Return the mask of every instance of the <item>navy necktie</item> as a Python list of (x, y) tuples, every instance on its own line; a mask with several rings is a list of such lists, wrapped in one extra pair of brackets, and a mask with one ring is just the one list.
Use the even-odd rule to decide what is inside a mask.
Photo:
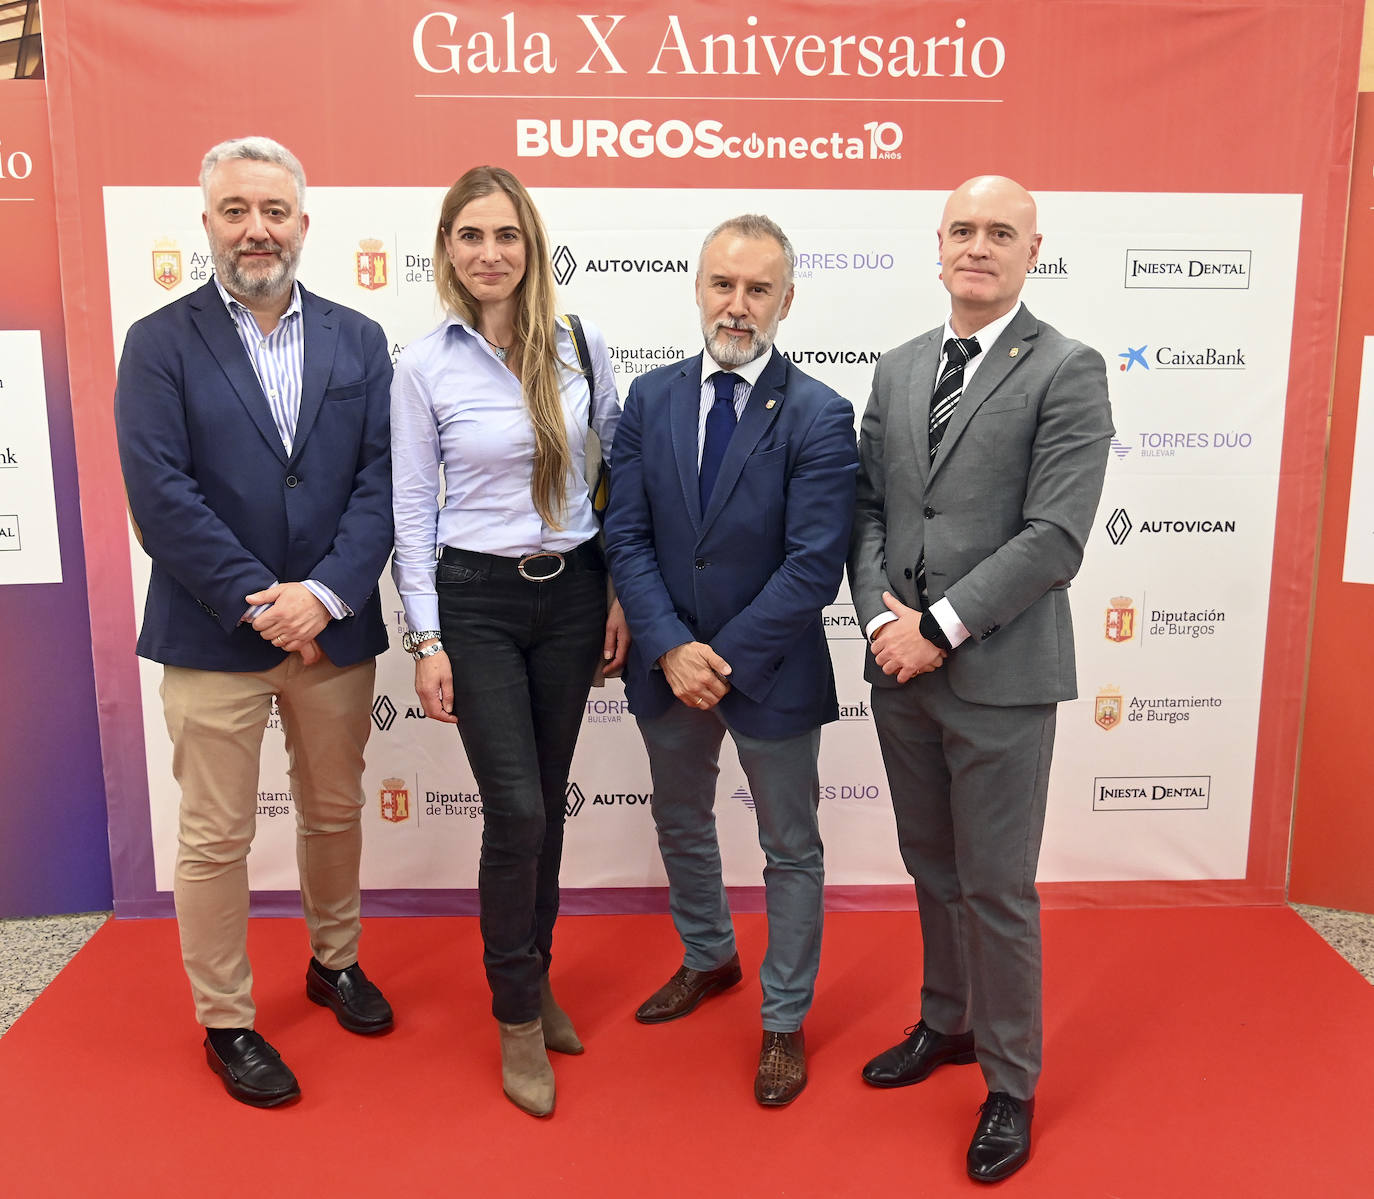
[(720, 372), (713, 376), (715, 400), (706, 417), (703, 447), (699, 471), (699, 491), (701, 510), (706, 509), (730, 440), (737, 423), (734, 402), (735, 385), (743, 380), (738, 375), (728, 372)]

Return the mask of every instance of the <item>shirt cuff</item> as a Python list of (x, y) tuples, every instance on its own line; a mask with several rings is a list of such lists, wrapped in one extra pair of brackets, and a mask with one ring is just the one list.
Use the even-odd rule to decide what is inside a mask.
[(328, 587), (312, 579), (305, 579), (303, 584), (325, 607), (333, 619), (342, 619), (354, 615), (352, 609)]
[(440, 629), (441, 625), (439, 617), (437, 592), (407, 594), (401, 596), (407, 630), (416, 632)]
[(929, 610), (948, 640), (952, 649), (956, 648), (970, 637), (970, 632), (962, 622), (948, 599), (943, 598), (930, 605)]
[(889, 610), (878, 614), (865, 625), (865, 636), (870, 641), (877, 630), (882, 626), (898, 619), (897, 615)]

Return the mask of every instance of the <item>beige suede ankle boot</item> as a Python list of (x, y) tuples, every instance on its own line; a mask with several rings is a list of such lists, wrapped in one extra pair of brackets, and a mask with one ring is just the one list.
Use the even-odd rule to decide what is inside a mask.
[(584, 1053), (584, 1048), (569, 1017), (558, 1004), (553, 995), (549, 978), (546, 974), (541, 981), (541, 1018), (544, 1042), (548, 1050), (569, 1055), (577, 1055)]
[(520, 1109), (534, 1116), (542, 1117), (551, 1114), (555, 1105), (555, 1078), (547, 1056), (540, 1019), (511, 1025), (498, 1021), (502, 1063), (502, 1081), (504, 1093)]

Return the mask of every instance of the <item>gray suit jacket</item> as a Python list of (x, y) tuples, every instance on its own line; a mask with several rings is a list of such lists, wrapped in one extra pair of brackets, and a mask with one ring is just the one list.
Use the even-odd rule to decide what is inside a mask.
[[(886, 589), (910, 607), (924, 609), (916, 584), (917, 563), (925, 552), (929, 601), (947, 597), (972, 637), (952, 653), (942, 668), (955, 695), (969, 702), (998, 706), (1049, 703), (1076, 697), (1075, 659), (1067, 588), (1079, 565), (1100, 497), (1112, 427), (1103, 357), (1094, 350), (1059, 333), (1022, 307), (986, 355), (958, 404), (933, 463), (929, 459), (929, 407), (941, 352), (942, 329), (933, 330), (881, 356), (861, 428), (857, 507), (848, 566), (853, 597), (861, 626), (886, 609), (881, 596)], [(869, 651), (865, 677), (878, 686), (897, 686), (895, 678), (883, 674)]]

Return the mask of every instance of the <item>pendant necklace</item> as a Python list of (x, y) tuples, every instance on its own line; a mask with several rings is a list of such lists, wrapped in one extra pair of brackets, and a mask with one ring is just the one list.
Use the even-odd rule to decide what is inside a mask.
[(482, 334), (483, 338), (491, 348), (500, 362), (506, 362), (508, 355), (508, 349), (497, 344)]

